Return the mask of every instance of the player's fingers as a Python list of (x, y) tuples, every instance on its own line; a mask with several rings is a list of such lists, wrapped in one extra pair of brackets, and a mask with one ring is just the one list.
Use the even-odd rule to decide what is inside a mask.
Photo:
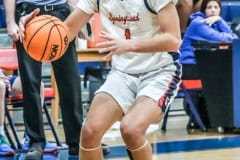
[(25, 34), (24, 36), (25, 32), (25, 28), (22, 23), (19, 23), (19, 39), (22, 44), (22, 40), (23, 41)]
[(115, 43), (112, 41), (103, 41), (105, 42), (100, 42), (95, 45), (100, 48), (106, 47), (109, 47), (113, 45)]
[(104, 60), (107, 61), (111, 60), (113, 54), (111, 53), (110, 53), (103, 57)]
[(109, 53), (114, 51), (117, 49), (113, 46), (106, 46), (108, 47), (104, 47), (99, 49), (99, 53), (108, 53), (109, 51)]
[(106, 32), (102, 31), (99, 35), (99, 37), (107, 40), (113, 40), (115, 37), (112, 35)]
[(105, 48), (101, 48), (100, 50), (99, 48), (99, 53), (105, 53), (109, 51), (109, 49)]
[(37, 9), (36, 9), (29, 14), (21, 17), (19, 23), (19, 36), (20, 42), (22, 42), (25, 36), (25, 25), (32, 19), (37, 15), (39, 14), (40, 10), (38, 7)]
[(99, 38), (106, 39), (106, 40), (110, 40), (108, 36), (105, 34), (101, 32), (99, 35)]
[(23, 23), (24, 21), (24, 25), (25, 27), (26, 23), (28, 23), (28, 22), (39, 14), (40, 10), (41, 9), (37, 8), (29, 14), (25, 16), (23, 16), (23, 21), (24, 19)]
[(37, 8), (32, 12), (31, 13), (31, 19), (38, 15), (40, 12), (40, 10), (41, 9)]

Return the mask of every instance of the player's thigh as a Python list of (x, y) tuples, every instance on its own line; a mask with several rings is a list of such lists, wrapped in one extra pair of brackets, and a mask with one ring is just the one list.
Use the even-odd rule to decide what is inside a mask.
[(90, 106), (90, 108), (87, 114), (85, 124), (96, 129), (101, 132), (101, 131), (104, 132), (111, 127), (113, 123), (121, 119), (123, 114), (123, 113), (117, 102), (108, 94), (104, 92), (99, 92), (101, 93), (96, 94)]
[(161, 118), (162, 120), (163, 113), (161, 109), (158, 104), (158, 102), (148, 97), (144, 96), (140, 96), (129, 110), (123, 120), (123, 121), (127, 122), (125, 123), (131, 122), (131, 125), (139, 128), (145, 131), (150, 124), (154, 124), (160, 122)]

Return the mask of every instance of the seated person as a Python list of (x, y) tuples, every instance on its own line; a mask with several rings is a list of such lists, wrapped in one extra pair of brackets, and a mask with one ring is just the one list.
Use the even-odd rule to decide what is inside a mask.
[(7, 141), (5, 137), (4, 126), (5, 108), (5, 101), (6, 89), (7, 87), (5, 86), (10, 86), (9, 79), (9, 77), (5, 76), (5, 75), (1, 69), (0, 70), (0, 156), (12, 156), (16, 153), (14, 151), (7, 142)]
[[(183, 65), (183, 72), (182, 79), (200, 79), (199, 74), (195, 64), (196, 64), (194, 54), (194, 50), (193, 43), (199, 41), (218, 42), (231, 41), (234, 39), (238, 38), (238, 36), (232, 32), (230, 27), (224, 19), (220, 16), (221, 10), (221, 0), (203, 0), (200, 10), (190, 15), (190, 23), (185, 32), (180, 50), (181, 54), (180, 61)], [(201, 98), (201, 104), (204, 104), (202, 95), (200, 94), (198, 98), (192, 98), (197, 99)], [(200, 102), (195, 102), (197, 109), (205, 106), (199, 106)], [(191, 127), (192, 116), (190, 114), (190, 119), (189, 123), (187, 127)], [(200, 115), (201, 117), (201, 112)], [(203, 119), (204, 122), (204, 118)]]
[[(5, 100), (6, 94), (9, 96), (15, 96), (22, 93), (22, 88), (21, 81), (19, 76), (7, 76), (4, 74), (4, 70), (0, 69), (0, 156), (12, 156), (16, 153), (14, 151), (7, 142), (4, 132), (4, 128), (3, 123), (4, 125), (5, 104)], [(56, 145), (51, 143), (47, 143), (45, 147), (44, 151), (49, 153), (50, 152), (54, 152), (58, 149)], [(29, 148), (29, 140), (27, 142), (27, 139), (30, 139), (28, 137), (25, 133), (24, 138), (23, 149), (26, 150), (30, 149)], [(44, 91), (43, 93), (44, 88), (44, 84), (42, 82), (41, 87), (41, 97), (43, 97), (44, 97)], [(42, 105), (44, 100), (43, 98), (42, 98)]]

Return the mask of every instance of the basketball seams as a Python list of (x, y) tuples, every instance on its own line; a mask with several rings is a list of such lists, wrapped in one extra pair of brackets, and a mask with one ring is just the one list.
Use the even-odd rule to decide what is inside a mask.
[[(54, 25), (56, 28), (59, 34), (61, 42), (61, 49), (59, 53), (59, 56), (61, 56), (63, 48), (63, 46), (66, 46), (64, 44), (62, 35), (60, 31), (59, 26), (63, 26), (61, 24), (56, 24), (55, 21), (51, 21), (56, 25)], [(63, 28), (64, 28), (65, 27), (63, 27)]]
[[(51, 16), (47, 15), (40, 15), (42, 16), (38, 16), (34, 19), (33, 19), (26, 24), (26, 28), (35, 23), (42, 22), (40, 21), (45, 21), (46, 19), (50, 20), (48, 19), (52, 19)], [(56, 18), (54, 18), (54, 21), (58, 21), (58, 19)]]
[[(32, 22), (31, 20), (29, 23), (28, 22), (25, 28), (27, 28), (33, 24), (36, 23), (47, 20), (45, 19), (39, 19)], [(56, 21), (58, 20), (53, 20)]]
[(55, 21), (51, 22), (54, 24), (54, 28), (55, 26), (57, 30), (60, 37), (61, 43), (61, 48), (59, 54), (60, 57), (62, 52), (63, 47), (62, 43), (63, 44), (62, 36), (59, 30), (58, 25), (60, 25), (53, 22)]
[[(63, 50), (64, 52), (66, 49), (64, 41), (64, 37), (61, 33), (60, 31), (60, 27), (62, 27), (65, 31), (65, 28), (60, 24), (56, 24), (56, 27), (58, 31), (60, 37), (61, 43), (61, 52), (59, 54), (61, 54)], [(59, 55), (59, 56), (60, 56), (61, 55)]]
[[(55, 26), (51, 26), (51, 28), (49, 32), (47, 37), (48, 37), (46, 42), (45, 45), (44, 49), (42, 55), (41, 53), (42, 57), (39, 59), (42, 60), (43, 60), (43, 58), (45, 55), (48, 44), (51, 34), (52, 31)], [(51, 21), (50, 20), (50, 22), (51, 22)], [(49, 57), (48, 56), (48, 58), (49, 58)]]
[(43, 27), (52, 22), (50, 21), (47, 22), (41, 26), (34, 32), (27, 45), (27, 51), (30, 45), (32, 40)]
[(26, 25), (25, 30), (26, 36), (23, 42), (23, 45), (28, 54), (34, 59), (38, 61), (45, 62), (49, 62), (54, 61), (60, 58), (65, 52), (68, 45), (67, 34), (67, 30), (65, 26), (62, 21), (58, 18), (53, 16), (45, 15), (47, 16), (41, 15), (33, 19)]
[(43, 21), (49, 18), (46, 16), (37, 16), (37, 17), (28, 22), (26, 26), (27, 27), (37, 22)]
[[(60, 52), (59, 50), (57, 54), (59, 54), (54, 56), (57, 57), (61, 57), (62, 53), (63, 55), (62, 49), (63, 51), (63, 41), (61, 33), (58, 27), (59, 26), (63, 27), (62, 26), (61, 24), (57, 24), (53, 22), (55, 21), (52, 21), (54, 25), (52, 26), (48, 35), (47, 43), (45, 45), (44, 50), (42, 54), (42, 57), (39, 59), (42, 61), (44, 59), (45, 55), (44, 53), (46, 53), (49, 41), (51, 34), (51, 33), (56, 26), (56, 30), (58, 31), (60, 38), (61, 43), (60, 48), (61, 46)], [(49, 58), (48, 56), (47, 58)]]

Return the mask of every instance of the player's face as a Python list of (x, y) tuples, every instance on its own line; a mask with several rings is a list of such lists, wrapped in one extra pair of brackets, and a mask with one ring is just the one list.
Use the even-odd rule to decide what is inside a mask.
[(205, 13), (207, 17), (215, 16), (219, 16), (220, 14), (220, 9), (221, 11), (219, 4), (215, 1), (210, 1), (210, 3), (209, 1), (205, 10)]

